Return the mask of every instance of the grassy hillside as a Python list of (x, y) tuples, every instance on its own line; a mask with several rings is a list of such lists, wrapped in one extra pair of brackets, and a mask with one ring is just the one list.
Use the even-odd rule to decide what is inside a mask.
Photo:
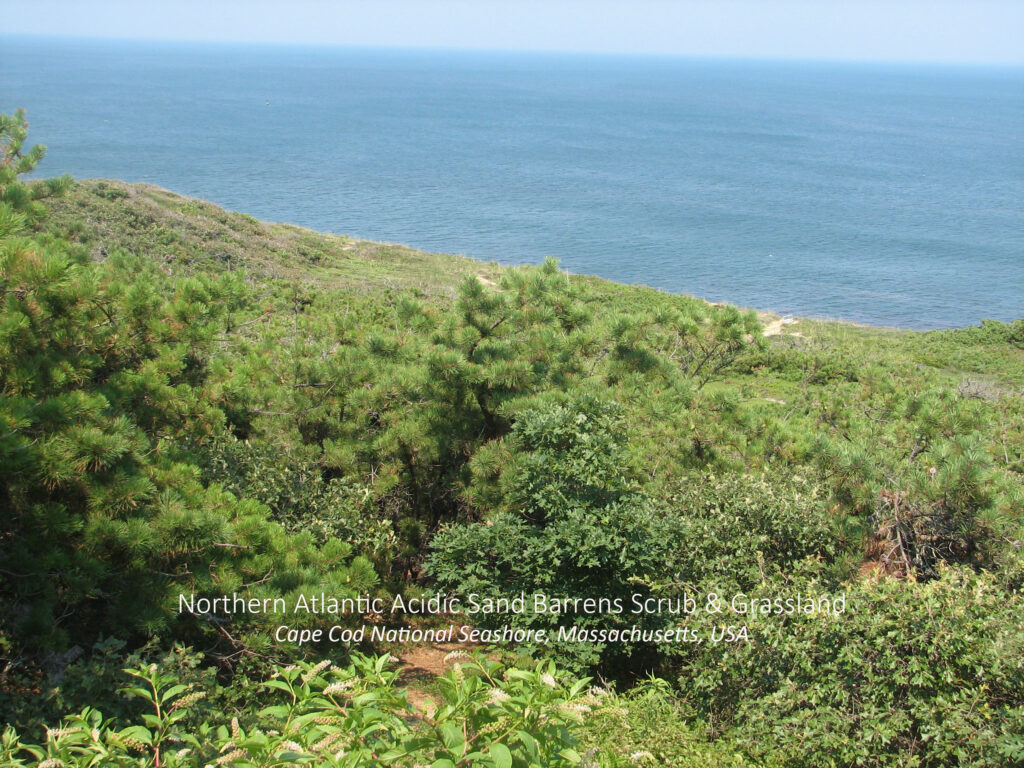
[[(1024, 601), (1024, 324), (989, 323), (953, 331), (912, 332), (775, 316), (564, 272), (555, 264), (514, 268), (268, 223), (146, 185), (87, 179), (67, 189), (22, 185), (9, 173), (0, 200), (0, 393), (0, 502), (9, 512), (1, 538), (0, 707), (22, 735), (8, 731), (0, 759), (75, 764), (106, 749), (125, 765), (276, 764), (290, 758), (317, 765), (868, 765), (1014, 765), (1024, 758)], [(277, 615), (180, 609), (179, 594), (293, 601), (304, 595), (413, 599), (438, 592), (457, 596), (672, 601), (715, 593), (753, 600), (845, 594), (849, 609), (837, 614), (737, 614), (510, 610), (461, 618), (478, 630), (599, 631), (638, 626), (648, 639), (504, 643), (471, 663), (456, 652), (436, 663), (446, 674), (414, 683), (359, 653), (409, 653), (403, 644), (279, 640)], [(290, 627), (311, 632), (373, 624), (429, 630), (452, 618), (356, 614), (287, 616)], [(88, 705), (101, 708), (110, 724), (88, 713), (44, 744), (43, 725)], [(710, 642), (726, 624), (747, 627), (748, 641)], [(683, 624), (706, 642), (671, 643), (663, 632)], [(133, 667), (139, 688), (127, 699), (116, 694)], [(200, 735), (172, 753), (155, 742)], [(617, 692), (578, 681), (612, 681)]]
[(46, 227), (56, 233), (72, 232), (76, 239), (88, 245), (93, 259), (102, 259), (104, 254), (121, 247), (147, 256), (167, 269), (185, 271), (245, 268), (255, 276), (317, 283), (326, 287), (364, 291), (379, 287), (411, 288), (452, 297), (459, 281), (471, 274), (493, 279), (501, 267), (454, 256), (423, 253), (404, 246), (378, 243), (318, 233), (292, 225), (262, 222), (244, 214), (229, 212), (205, 201), (180, 196), (150, 184), (128, 184), (116, 180), (85, 180), (77, 183), (71, 193), (55, 202)]

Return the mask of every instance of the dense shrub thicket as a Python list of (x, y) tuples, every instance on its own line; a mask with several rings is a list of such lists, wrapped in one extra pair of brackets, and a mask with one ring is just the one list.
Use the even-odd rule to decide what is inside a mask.
[[(485, 281), (472, 263), (442, 280), (402, 261), (403, 281), (388, 277), (389, 261), (360, 245), (297, 235), (205, 205), (114, 183), (24, 182), (44, 152), (27, 148), (24, 114), (0, 121), (0, 656), (0, 708), (15, 727), (3, 739), (11, 760), (153, 765), (293, 761), (349, 765), (370, 733), (399, 765), (414, 759), (441, 765), (665, 764), (862, 765), (1010, 765), (1021, 761), (1024, 417), (1024, 361), (1018, 323), (917, 335), (802, 321), (799, 333), (765, 337), (755, 312), (567, 275), (557, 265), (492, 271)], [(347, 645), (291, 646), (273, 641), (271, 615), (179, 612), (178, 595), (272, 597), (417, 594), (435, 590), (497, 598), (541, 592), (554, 599), (674, 598), (711, 590), (773, 596), (805, 590), (848, 594), (848, 611), (838, 616), (749, 617), (749, 644), (551, 643), (511, 649), (626, 683), (657, 673), (631, 693), (580, 703), (578, 685), (546, 684), (543, 671), (508, 674), (533, 688), (517, 693), (469, 682), (489, 667), (442, 685), (463, 719), (413, 750), (430, 723), (411, 724), (385, 668), (346, 667)], [(345, 672), (279, 671), (270, 688), (305, 686), (288, 740), (302, 747), (285, 758), (281, 729), (254, 716), (269, 700), (257, 681), (307, 655), (332, 658)], [(119, 669), (143, 654), (158, 666), (135, 672), (166, 693), (170, 707), (151, 714), (109, 693)], [(609, 628), (624, 617), (525, 611), (477, 616), (479, 626)], [(89, 712), (34, 752), (14, 745), (41, 741), (41, 724), (88, 704), (114, 720)], [(182, 726), (161, 719), (174, 710), (197, 736), (159, 754), (146, 742)], [(356, 708), (322, 693), (358, 674), (370, 681)], [(500, 731), (511, 706), (546, 714), (522, 733)], [(290, 616), (295, 627), (369, 621), (369, 617)], [(647, 614), (628, 618), (652, 630), (674, 626), (678, 616)], [(173, 705), (189, 694), (174, 682), (208, 689), (207, 706)], [(213, 250), (189, 222), (217, 227), (225, 250)], [(336, 733), (347, 754), (311, 748)], [(336, 705), (344, 709), (336, 732), (322, 727)], [(376, 279), (356, 285), (334, 279), (347, 271)], [(581, 725), (567, 712), (578, 704), (594, 711)], [(710, 618), (685, 619), (708, 631)]]
[(237, 298), (238, 279), (190, 277), (168, 291), (144, 278), (149, 270), (131, 257), (115, 258), (99, 268), (63, 244), (8, 236), (0, 244), (0, 276), (4, 292), (4, 320), (0, 337), (0, 418), (5, 432), (0, 448), (0, 478), (6, 512), (3, 551), (5, 623), (14, 635), (50, 649), (64, 649), (81, 631), (159, 634), (168, 631), (180, 592), (230, 592), (249, 588), (256, 597), (304, 588), (346, 591), (370, 588), (377, 579), (366, 559), (350, 560), (351, 544), (333, 539), (317, 549), (310, 536), (290, 535), (268, 520), (264, 507), (251, 498), (236, 498), (215, 485), (202, 484), (199, 469), (178, 446), (217, 429), (224, 418), (207, 394), (215, 379), (211, 354), (216, 334), (225, 332), (225, 316)]
[[(635, 577), (671, 574), (678, 549), (671, 525), (631, 479), (624, 475), (624, 440), (617, 408), (594, 399), (552, 405), (522, 412), (507, 440), (475, 465), (482, 474), (503, 467), (498, 478), (481, 477), (479, 495), (493, 498), (495, 514), (482, 522), (448, 528), (433, 539), (433, 552), (426, 568), (440, 588), (462, 595), (474, 593), (489, 600), (540, 593), (548, 598), (542, 607), (527, 599), (525, 612), (501, 611), (480, 616), (477, 624), (492, 628), (509, 625), (525, 629), (546, 628), (553, 637), (557, 628), (572, 625), (585, 630), (608, 624), (607, 610), (591, 613), (547, 609), (548, 603), (582, 600), (630, 605), (630, 596), (640, 589)], [(632, 643), (610, 650), (597, 642), (564, 640), (557, 645), (559, 656), (583, 666), (620, 661), (637, 651)], [(642, 624), (665, 627), (668, 618), (641, 617)], [(538, 652), (539, 644), (525, 646)]]
[[(1006, 594), (991, 576), (959, 568), (943, 568), (937, 578), (924, 584), (890, 579), (854, 581), (845, 585), (846, 611), (838, 615), (809, 614), (781, 617), (752, 614), (745, 619), (757, 642), (729, 647), (720, 643), (685, 649), (678, 658), (685, 697), (703, 717), (758, 762), (800, 766), (913, 764), (931, 766), (956, 765), (993, 766), (1018, 764), (1024, 757), (1024, 703), (1020, 694), (1024, 681), (1024, 635), (1020, 631), (1021, 594)], [(777, 596), (784, 582), (787, 593), (815, 594), (824, 584), (812, 563), (783, 582), (766, 582), (749, 591), (750, 598)]]

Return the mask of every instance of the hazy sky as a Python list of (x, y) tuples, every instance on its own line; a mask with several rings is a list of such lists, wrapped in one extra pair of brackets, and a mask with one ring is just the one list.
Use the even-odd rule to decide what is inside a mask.
[(3, 13), (5, 32), (109, 37), (376, 45), (388, 46), (623, 52), (729, 56), (1007, 63), (1024, 63), (1024, 0), (631, 0), (289, 0), (179, 0), (159, 3), (146, 0), (39, 0), (8, 4)]

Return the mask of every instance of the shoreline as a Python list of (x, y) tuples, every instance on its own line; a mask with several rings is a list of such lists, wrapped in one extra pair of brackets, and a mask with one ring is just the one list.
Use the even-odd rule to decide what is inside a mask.
[[(172, 230), (183, 223), (182, 216), (204, 215), (220, 228), (220, 238), (213, 236), (192, 243), (196, 247), (218, 249), (226, 245), (237, 245), (239, 227), (259, 226), (275, 237), (306, 242), (300, 248), (318, 250), (311, 241), (317, 241), (320, 250), (367, 256), (385, 266), (382, 255), (392, 255), (401, 263), (411, 260), (438, 265), (442, 275), (452, 271), (473, 272), (486, 284), (493, 283), (502, 271), (520, 266), (539, 266), (528, 262), (487, 261), (467, 254), (429, 251), (402, 242), (374, 240), (352, 235), (327, 232), (296, 224), (260, 219), (241, 211), (234, 211), (207, 200), (182, 194), (149, 182), (132, 182), (107, 178), (75, 179), (76, 208), (96, 208), (98, 199), (113, 202), (124, 200), (143, 208), (146, 214), (158, 220), (158, 227)], [(788, 318), (798, 321), (832, 324), (892, 333), (948, 331), (977, 327), (990, 318), (980, 318), (973, 323), (960, 326), (913, 327), (865, 323), (823, 313), (794, 313), (722, 300), (712, 300), (686, 291), (672, 291), (642, 283), (630, 283), (595, 274), (569, 270), (562, 264), (562, 270), (583, 279), (599, 281), (607, 284), (655, 291), (662, 294), (700, 300), (711, 306), (735, 306), (742, 310), (754, 310), (765, 324)], [(261, 243), (246, 243), (256, 246), (252, 254), (234, 248), (232, 257), (242, 261), (262, 262), (267, 255)], [(293, 271), (296, 266), (311, 266), (280, 263), (282, 270)], [(63, 203), (58, 201), (52, 204), (60, 214)], [(1019, 318), (997, 321), (1011, 323)]]

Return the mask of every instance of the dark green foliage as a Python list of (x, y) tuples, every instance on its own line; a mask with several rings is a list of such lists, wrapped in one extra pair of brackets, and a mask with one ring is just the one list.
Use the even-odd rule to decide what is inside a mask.
[[(372, 585), (376, 578), (365, 559), (344, 568), (351, 549), (336, 542), (318, 551), (309, 537), (288, 536), (280, 526), (268, 522), (264, 506), (205, 485), (180, 448), (217, 430), (224, 418), (209, 395), (217, 374), (211, 365), (217, 338), (230, 324), (229, 316), (247, 300), (237, 275), (199, 276), (168, 282), (147, 261), (121, 254), (98, 266), (64, 242), (7, 232), (0, 235), (0, 505), (4, 510), (0, 556), (2, 632), (38, 649), (64, 650), (74, 640), (89, 642), (104, 630), (124, 636), (197, 632), (202, 622), (174, 628), (179, 592), (222, 593), (251, 589), (255, 595), (288, 593), (301, 587), (359, 591)], [(18, 192), (16, 174), (4, 177), (2, 210), (33, 204)], [(4, 130), (14, 132), (6, 158), (17, 158), (23, 131), (5, 119)], [(33, 151), (13, 165), (18, 174), (29, 170), (41, 152)]]
[[(510, 458), (487, 495), (494, 498), (496, 513), (484, 522), (450, 528), (435, 537), (427, 569), (441, 588), (463, 596), (475, 593), (492, 600), (527, 593), (526, 613), (496, 613), (479, 617), (480, 626), (497, 627), (504, 625), (549, 629), (553, 636), (558, 627), (596, 628), (608, 625), (607, 608), (594, 612), (534, 612), (533, 593), (542, 593), (553, 599), (585, 599), (617, 601), (629, 611), (631, 594), (644, 591), (644, 579), (670, 570), (675, 544), (669, 525), (623, 470), (624, 445), (619, 409), (593, 398), (554, 404), (521, 413), (503, 449)], [(577, 665), (595, 664), (599, 659), (619, 661), (636, 649), (629, 646), (605, 650), (602, 644), (558, 642), (555, 653)], [(628, 612), (619, 622), (659, 623), (651, 617), (629, 617)]]
[(215, 670), (203, 665), (203, 655), (178, 645), (166, 651), (156, 639), (137, 649), (129, 650), (124, 642), (113, 637), (96, 642), (89, 653), (85, 653), (64, 668), (54, 669), (53, 688), (47, 697), (10, 699), (0, 702), (0, 710), (6, 711), (8, 724), (19, 729), (25, 737), (42, 738), (44, 734), (42, 723), (58, 722), (65, 713), (82, 711), (88, 707), (99, 709), (115, 723), (121, 726), (127, 726), (146, 712), (145, 703), (127, 695), (120, 690), (125, 682), (124, 666), (154, 666), (163, 674), (172, 676), (180, 683), (210, 691), (210, 695), (197, 701), (189, 709), (185, 725), (194, 727), (227, 703), (230, 690), (217, 687)]
[(374, 516), (372, 508), (367, 504), (370, 489), (356, 485), (344, 478), (324, 479), (323, 468), (307, 456), (265, 444), (242, 441), (230, 434), (221, 434), (197, 444), (192, 450), (203, 472), (204, 481), (219, 484), (239, 498), (251, 498), (268, 506), (272, 518), (291, 532), (309, 532), (321, 546), (334, 538), (349, 542), (357, 551), (382, 561), (394, 554), (395, 541), (392, 529), (386, 520)]
[(279, 527), (267, 523), (264, 509), (255, 502), (238, 500), (200, 483), (197, 470), (176, 456), (173, 439), (197, 438), (214, 429), (222, 417), (201, 395), (210, 374), (208, 360), (212, 335), (222, 330), (229, 279), (187, 279), (168, 295), (150, 284), (128, 280), (129, 261), (117, 261), (98, 268), (54, 246), (7, 241), (0, 257), (0, 272), (6, 291), (0, 351), (4, 436), (0, 474), (7, 510), (3, 568), (12, 576), (4, 591), (10, 607), (4, 616), (16, 633), (59, 648), (66, 642), (61, 626), (84, 622), (99, 630), (151, 633), (166, 630), (178, 591), (230, 591), (272, 575), (263, 588), (290, 590), (307, 580), (317, 583), (316, 564), (320, 557), (308, 539), (288, 538)]

